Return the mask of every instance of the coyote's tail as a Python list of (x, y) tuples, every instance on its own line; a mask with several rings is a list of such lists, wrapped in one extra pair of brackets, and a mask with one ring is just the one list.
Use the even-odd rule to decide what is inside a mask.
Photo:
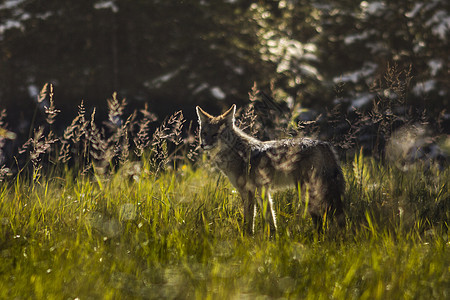
[(341, 218), (344, 219), (344, 211), (343, 198), (345, 191), (345, 181), (343, 173), (341, 168), (339, 164), (339, 159), (330, 144), (328, 148), (333, 156), (333, 163), (328, 170), (327, 175), (325, 179), (327, 183), (326, 199), (328, 199), (329, 203), (330, 212), (336, 217), (339, 223), (340, 223), (339, 219)]
[(329, 189), (329, 193), (333, 200), (332, 206), (335, 211), (335, 214), (338, 215), (343, 213), (343, 207), (342, 198), (344, 194), (345, 190), (345, 180), (341, 169), (338, 164), (334, 170), (334, 174), (330, 181)]

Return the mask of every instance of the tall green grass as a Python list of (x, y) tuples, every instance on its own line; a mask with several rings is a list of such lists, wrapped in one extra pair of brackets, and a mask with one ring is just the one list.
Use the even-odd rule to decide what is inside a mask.
[(55, 169), (50, 174), (33, 181), (19, 174), (14, 181), (0, 182), (0, 299), (117, 299), (124, 298), (161, 299), (243, 299), (265, 298), (336, 299), (445, 299), (450, 297), (450, 245), (448, 237), (448, 222), (450, 214), (449, 170), (417, 167), (406, 172), (359, 155), (343, 167), (347, 183), (346, 200), (347, 224), (345, 229), (330, 228), (318, 236), (294, 190), (275, 194), (279, 231), (275, 237), (269, 238), (258, 217), (255, 236), (244, 236), (242, 226), (243, 208), (239, 197), (225, 177), (201, 165), (185, 164), (154, 173), (149, 159), (126, 163), (118, 170), (109, 174), (94, 172), (92, 176), (75, 174), (68, 168)]
[[(50, 105), (45, 112), (46, 124), (36, 129), (33, 124), (28, 141), (19, 149), (16, 174), (6, 166), (0, 166), (0, 299), (252, 299), (288, 298), (313, 299), (450, 299), (450, 244), (449, 239), (450, 195), (449, 191), (450, 173), (448, 166), (435, 166), (427, 159), (423, 165), (404, 158), (404, 162), (381, 162), (358, 153), (343, 166), (347, 187), (345, 196), (346, 226), (341, 228), (330, 227), (318, 235), (295, 189), (275, 194), (278, 229), (276, 236), (270, 237), (261, 217), (256, 218), (256, 235), (248, 236), (243, 233), (243, 209), (240, 197), (224, 176), (208, 167), (199, 154), (192, 124), (186, 129), (182, 111), (167, 118), (151, 133), (156, 118), (146, 107), (125, 117), (126, 100), (118, 101), (116, 93), (108, 102), (108, 121), (100, 128), (96, 123), (95, 109), (89, 116), (82, 102), (79, 107), (78, 114), (62, 134), (53, 132), (53, 122), (58, 113), (53, 100), (53, 86), (45, 85), (37, 102), (48, 98)], [(389, 137), (394, 129), (394, 122), (402, 116), (392, 116), (390, 99), (380, 99), (367, 117), (363, 113), (342, 141), (356, 148), (352, 141), (366, 124), (377, 123), (379, 135)], [(261, 129), (251, 105), (242, 114), (238, 124), (254, 133)], [(285, 125), (296, 118), (283, 116), (279, 121)], [(0, 132), (0, 136), (13, 139), (13, 134)], [(294, 127), (303, 132), (301, 123)]]

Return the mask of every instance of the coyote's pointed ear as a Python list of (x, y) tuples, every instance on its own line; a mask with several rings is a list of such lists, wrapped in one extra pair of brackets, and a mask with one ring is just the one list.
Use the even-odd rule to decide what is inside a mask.
[(222, 113), (222, 118), (226, 119), (226, 121), (232, 124), (234, 124), (235, 118), (236, 106), (234, 103), (229, 110), (227, 110), (223, 115)]
[(196, 109), (197, 115), (199, 119), (199, 123), (204, 123), (208, 121), (208, 120), (213, 118), (213, 117), (203, 110), (198, 106), (196, 106)]

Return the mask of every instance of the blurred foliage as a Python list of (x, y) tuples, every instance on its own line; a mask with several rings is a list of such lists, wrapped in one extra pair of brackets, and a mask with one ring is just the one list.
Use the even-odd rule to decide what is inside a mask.
[[(317, 109), (331, 106), (338, 101), (350, 107), (375, 100), (374, 85), (383, 80), (389, 64), (404, 69), (412, 68), (411, 94), (408, 98), (417, 108), (437, 112), (448, 106), (449, 75), (448, 71), (449, 11), (445, 0), (364, 1), (360, 2), (340, 0), (328, 5), (316, 0), (257, 1), (239, 0), (204, 1), (200, 0), (171, 1), (87, 0), (63, 2), (55, 0), (5, 0), (0, 6), (0, 108), (7, 108), (10, 126), (28, 133), (37, 96), (40, 89), (47, 81), (54, 85), (58, 95), (57, 106), (63, 112), (57, 123), (72, 117), (64, 113), (75, 112), (82, 99), (87, 107), (104, 107), (105, 100), (116, 90), (121, 98), (126, 98), (131, 108), (149, 103), (149, 109), (161, 117), (183, 108), (188, 118), (194, 117), (193, 105), (198, 103), (210, 111), (217, 111), (231, 103), (243, 104), (247, 101), (247, 93), (255, 81), (263, 89), (271, 89), (277, 101), (286, 101), (291, 108), (296, 104)], [(99, 118), (106, 116), (106, 112), (98, 111)]]

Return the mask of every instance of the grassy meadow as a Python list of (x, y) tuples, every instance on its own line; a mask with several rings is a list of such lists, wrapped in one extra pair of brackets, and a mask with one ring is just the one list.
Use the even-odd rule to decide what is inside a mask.
[(347, 183), (346, 202), (347, 210), (347, 225), (345, 229), (328, 228), (322, 235), (316, 234), (311, 221), (294, 190), (275, 194), (279, 231), (276, 237), (269, 238), (261, 217), (257, 218), (255, 236), (244, 236), (242, 229), (243, 209), (238, 195), (224, 176), (200, 162), (194, 165), (188, 162), (154, 173), (149, 158), (127, 163), (109, 175), (93, 173), (89, 175), (74, 174), (70, 168), (56, 168), (37, 180), (29, 180), (19, 173), (14, 180), (0, 182), (0, 299), (260, 299), (283, 298), (318, 299), (448, 299), (450, 295), (450, 244), (448, 236), (450, 171), (418, 167), (406, 172), (359, 155), (343, 166)]
[[(271, 238), (261, 216), (256, 219), (255, 235), (243, 235), (243, 207), (239, 196), (225, 177), (211, 167), (205, 155), (199, 153), (193, 124), (187, 126), (181, 111), (165, 119), (152, 131), (155, 116), (145, 108), (128, 116), (123, 116), (126, 100), (119, 101), (115, 94), (108, 101), (108, 120), (103, 128), (97, 125), (94, 110), (88, 115), (82, 102), (79, 107), (78, 114), (62, 133), (53, 131), (54, 121), (59, 112), (54, 103), (52, 85), (44, 85), (38, 101), (48, 100), (45, 125), (36, 127), (18, 153), (15, 172), (4, 165), (0, 169), (0, 299), (387, 299), (450, 299), (450, 251), (449, 230), (450, 208), (450, 168), (422, 162), (404, 165), (400, 160), (383, 161), (364, 156), (362, 150), (346, 160), (342, 165), (347, 184), (345, 198), (346, 228), (336, 228), (332, 225), (321, 234), (317, 233), (303, 203), (294, 190), (274, 194), (279, 231)], [(377, 105), (369, 118), (364, 117), (351, 128), (365, 127), (370, 122), (377, 124), (380, 134), (389, 135), (396, 120), (388, 108), (384, 113)], [(256, 117), (250, 106), (239, 118), (239, 126), (249, 126), (247, 130), (253, 131)], [(15, 135), (4, 130), (0, 137), (14, 139)], [(449, 148), (448, 137), (441, 144)], [(0, 130), (4, 126), (0, 115)], [(282, 119), (283, 124), (293, 124)]]

